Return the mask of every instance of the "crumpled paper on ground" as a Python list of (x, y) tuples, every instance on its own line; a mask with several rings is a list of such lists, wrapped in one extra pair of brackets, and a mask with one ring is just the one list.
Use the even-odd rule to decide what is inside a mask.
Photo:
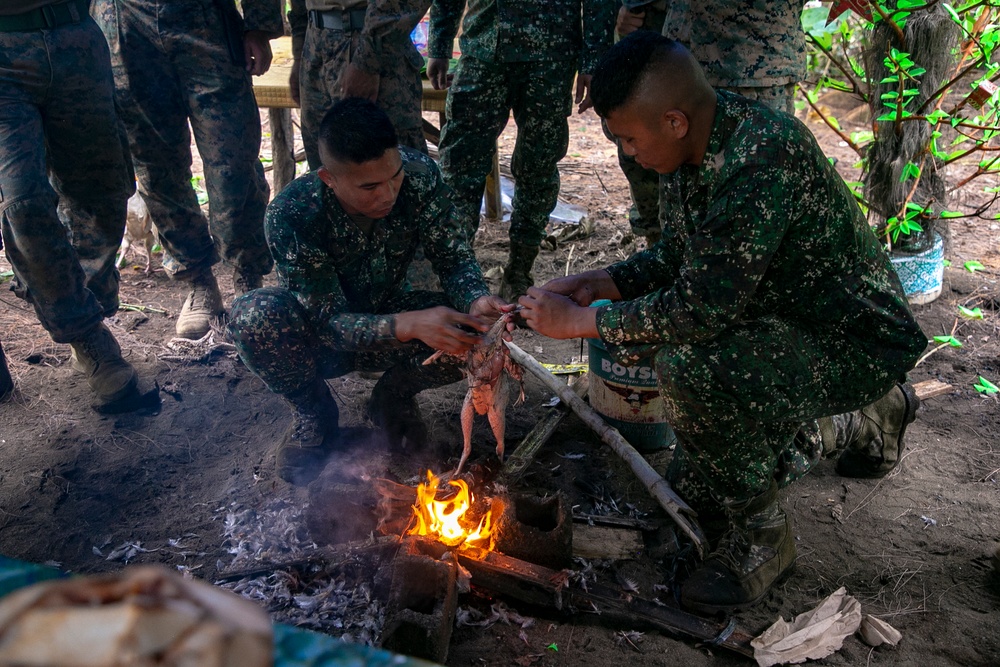
[(861, 605), (856, 599), (846, 593), (846, 588), (841, 587), (813, 610), (800, 614), (790, 623), (781, 618), (750, 643), (754, 648), (754, 656), (760, 667), (768, 667), (781, 664), (795, 664), (827, 657), (841, 648), (845, 638), (857, 631), (862, 621)]
[(21, 667), (263, 667), (273, 664), (273, 635), (270, 621), (264, 610), (232, 593), (199, 581), (184, 579), (180, 574), (162, 566), (139, 566), (114, 575), (80, 577), (37, 584), (12, 593), (0, 600), (0, 665), (17, 665)]

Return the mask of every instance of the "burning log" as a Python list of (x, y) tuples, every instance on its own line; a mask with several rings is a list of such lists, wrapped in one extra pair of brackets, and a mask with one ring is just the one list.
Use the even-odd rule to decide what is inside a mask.
[(700, 555), (705, 556), (707, 541), (695, 519), (697, 515), (670, 487), (666, 480), (656, 473), (646, 460), (623, 438), (617, 430), (607, 424), (599, 414), (529, 354), (511, 342), (506, 342), (513, 359), (539, 379), (565, 403), (607, 444), (626, 462), (650, 493), (694, 544)]

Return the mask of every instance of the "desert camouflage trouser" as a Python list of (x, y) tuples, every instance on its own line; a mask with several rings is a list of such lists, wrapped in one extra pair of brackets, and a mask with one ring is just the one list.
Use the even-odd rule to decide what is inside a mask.
[(816, 419), (857, 409), (885, 395), (901, 377), (885, 369), (881, 352), (848, 332), (767, 317), (733, 326), (714, 340), (697, 344), (666, 344), (655, 350), (654, 362), (669, 422), (679, 441), (667, 477), (674, 489), (700, 513), (719, 513), (723, 507), (751, 499), (766, 490), (774, 479), (782, 486), (804, 475), (824, 452)]
[[(412, 395), (424, 389), (450, 384), (461, 379), (460, 359), (446, 355), (437, 362), (425, 366), (421, 363), (434, 353), (433, 349), (418, 341), (403, 343), (389, 349), (360, 352), (335, 349), (323, 341), (317, 330), (325, 324), (315, 321), (290, 290), (277, 287), (266, 287), (249, 292), (234, 301), (230, 315), (229, 332), (244, 363), (274, 392), (283, 394), (292, 392), (309, 384), (317, 378), (334, 378), (356, 370), (369, 371), (383, 371), (393, 367), (403, 367), (403, 373), (396, 373), (405, 386), (393, 387), (400, 395)], [(446, 296), (441, 292), (411, 291), (399, 293), (382, 311), (387, 314), (430, 308), (443, 305), (450, 306)]]
[[(139, 189), (149, 209), (164, 250), (163, 267), (171, 277), (183, 279), (214, 265), (221, 258), (244, 272), (265, 275), (274, 266), (264, 238), (263, 217), (270, 193), (258, 155), (261, 141), (260, 119), (247, 71), (232, 60), (220, 16), (212, 0), (95, 0), (92, 12), (102, 26), (111, 49), (117, 99), (128, 134)], [(202, 161), (209, 204), (208, 221), (202, 212), (192, 182), (189, 121)]]
[[(359, 32), (319, 28), (310, 23), (307, 30), (301, 56), (300, 75), (301, 127), (304, 146), (310, 170), (321, 167), (318, 149), (318, 136), (321, 120), (332, 105), (343, 97), (340, 91), (341, 77), (355, 50), (360, 36)], [(397, 133), (400, 144), (427, 153), (426, 141), (423, 134), (421, 109), (422, 87), (420, 70), (424, 60), (407, 37), (405, 44), (382, 44), (383, 53), (377, 105), (387, 113)]]
[(460, 60), (447, 99), (447, 121), (441, 135), (440, 160), (446, 183), (455, 191), (454, 201), (459, 213), (469, 226), (471, 240), (478, 228), (485, 181), (491, 169), (497, 138), (503, 130), (512, 111), (518, 131), (511, 163), (511, 171), (516, 184), (509, 234), (511, 241), (537, 247), (541, 243), (549, 216), (556, 205), (560, 183), (557, 164), (566, 154), (568, 146), (568, 120), (572, 102), (571, 91), (577, 65), (573, 61), (488, 63), (464, 55)]
[[(629, 212), (629, 221), (633, 234), (639, 236), (660, 230), (660, 193), (659, 176), (655, 171), (645, 169), (635, 161), (634, 157), (626, 155), (622, 149), (620, 142), (610, 135), (605, 126), (605, 134), (618, 145), (618, 159), (621, 168), (628, 181), (633, 205)], [(724, 89), (761, 102), (773, 108), (790, 114), (794, 113), (794, 98), (795, 84), (773, 86), (725, 88)]]
[(107, 46), (96, 24), (87, 16), (79, 22), (45, 30), (0, 33), (0, 189), (0, 225), (8, 259), (13, 266), (19, 293), (32, 303), (41, 323), (57, 343), (74, 342), (103, 319), (118, 309), (118, 274), (114, 261), (124, 230), (127, 200), (134, 188), (125, 150), (125, 138), (115, 111)]

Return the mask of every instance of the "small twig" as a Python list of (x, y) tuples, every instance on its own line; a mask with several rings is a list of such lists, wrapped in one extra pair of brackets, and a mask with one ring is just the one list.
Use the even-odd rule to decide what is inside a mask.
[(566, 264), (564, 276), (568, 276), (575, 248), (575, 244), (572, 244), (569, 250)]
[(166, 310), (159, 309), (148, 306), (129, 304), (123, 302), (119, 304), (119, 310), (139, 312), (149, 312), (161, 314), (167, 314)]

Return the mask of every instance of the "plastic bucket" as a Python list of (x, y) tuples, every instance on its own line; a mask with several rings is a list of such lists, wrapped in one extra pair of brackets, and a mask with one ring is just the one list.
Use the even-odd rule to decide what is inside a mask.
[(588, 339), (590, 380), (589, 397), (591, 406), (637, 450), (647, 452), (669, 447), (675, 440), (674, 433), (666, 421), (663, 403), (659, 393), (655, 368), (649, 362), (627, 367), (619, 364), (610, 357), (601, 339)]
[(912, 254), (894, 254), (890, 256), (892, 264), (901, 282), (908, 300), (911, 304), (918, 305), (930, 303), (938, 297), (942, 290), (944, 262), (944, 249), (943, 238), (936, 234), (934, 244), (923, 252)]

